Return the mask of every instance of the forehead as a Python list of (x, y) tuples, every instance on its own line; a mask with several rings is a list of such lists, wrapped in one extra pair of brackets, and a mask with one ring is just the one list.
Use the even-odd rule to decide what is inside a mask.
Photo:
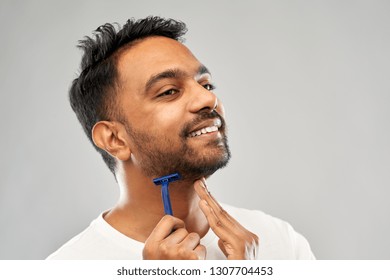
[(121, 83), (127, 87), (129, 84), (140, 87), (145, 85), (145, 84), (150, 77), (168, 69), (179, 69), (186, 73), (195, 75), (198, 71), (200, 63), (190, 51), (190, 50), (178, 41), (164, 37), (150, 37), (139, 42), (127, 49), (120, 55), (117, 66)]

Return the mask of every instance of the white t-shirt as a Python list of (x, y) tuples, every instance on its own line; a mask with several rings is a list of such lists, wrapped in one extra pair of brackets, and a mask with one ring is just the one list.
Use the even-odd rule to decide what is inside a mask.
[[(244, 227), (258, 236), (260, 240), (260, 246), (258, 255), (258, 259), (266, 259), (270, 260), (283, 259), (315, 259), (315, 258), (306, 239), (294, 230), (290, 224), (279, 219), (266, 214), (260, 211), (249, 210), (238, 208), (223, 204), (224, 209), (240, 223)], [(73, 238), (46, 259), (98, 259), (141, 260), (144, 243), (132, 239), (119, 232), (106, 222), (101, 214), (98, 218), (93, 221), (88, 228)], [(211, 229), (201, 240), (201, 244), (205, 246), (207, 252), (206, 259), (212, 260), (219, 259), (227, 259), (218, 246), (218, 238)]]

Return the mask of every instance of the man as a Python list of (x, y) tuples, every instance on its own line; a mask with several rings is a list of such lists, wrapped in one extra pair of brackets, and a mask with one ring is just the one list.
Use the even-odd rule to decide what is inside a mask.
[[(118, 32), (111, 23), (98, 27), (94, 38), (87, 37), (80, 45), (84, 50), (79, 77), (75, 79), (70, 90), (70, 102), (87, 135), (112, 171), (120, 187), (120, 198), (114, 207), (100, 216), (84, 231), (51, 255), (49, 259), (309, 259), (314, 258), (307, 241), (288, 224), (258, 211), (250, 211), (219, 204), (208, 190), (206, 180), (213, 173), (227, 164), (230, 157), (226, 136), (223, 106), (214, 93), (210, 73), (180, 41), (186, 30), (185, 24), (174, 20), (155, 17), (149, 17), (138, 21), (130, 20)], [(170, 184), (169, 189), (174, 216), (165, 215), (159, 187), (153, 185), (153, 179), (177, 172), (181, 175), (181, 179)]]

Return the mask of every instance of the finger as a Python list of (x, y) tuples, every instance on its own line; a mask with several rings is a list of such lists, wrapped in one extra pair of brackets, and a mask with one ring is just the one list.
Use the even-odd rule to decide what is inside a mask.
[(194, 250), (195, 254), (197, 255), (199, 260), (205, 260), (206, 258), (206, 250), (205, 246), (201, 245), (198, 245)]
[(194, 250), (200, 243), (200, 238), (199, 234), (195, 233), (189, 233), (191, 234), (187, 234), (187, 235), (182, 241), (179, 245), (184, 249), (187, 250)]
[(212, 208), (213, 212), (221, 222), (226, 223), (233, 224), (235, 221), (221, 206), (216, 200), (208, 191), (202, 181), (199, 180), (195, 182), (195, 189), (199, 197), (206, 202), (209, 207)]
[(148, 239), (149, 240), (156, 241), (160, 241), (164, 239), (171, 234), (174, 230), (185, 227), (184, 221), (181, 220), (175, 217), (169, 215), (165, 215), (159, 222), (153, 230)]
[(207, 188), (205, 184), (200, 180), (197, 180), (194, 184), (194, 186), (195, 190), (199, 197), (207, 202), (212, 208), (216, 210), (220, 208), (220, 205), (215, 201), (211, 198), (210, 193)]
[(201, 200), (199, 204), (199, 206), (204, 214), (211, 228), (218, 237), (223, 240), (229, 240), (233, 238), (231, 233), (229, 232), (233, 231), (227, 226), (230, 224), (224, 224), (222, 220), (218, 218), (212, 208), (210, 207), (209, 206), (205, 200)]
[(182, 242), (188, 235), (188, 231), (184, 228), (179, 228), (174, 231), (168, 236), (165, 238), (164, 242), (169, 246), (178, 244)]
[(202, 210), (205, 214), (206, 206), (210, 208), (212, 215), (209, 213), (206, 217), (208, 220), (211, 227), (210, 222), (216, 225), (216, 227), (212, 227), (214, 233), (218, 226), (219, 228), (226, 227), (224, 228), (235, 235), (240, 236), (247, 230), (231, 216), (222, 207), (212, 195), (208, 191), (203, 181), (199, 180), (195, 182), (195, 189), (201, 199), (203, 199), (205, 203)]
[(198, 190), (204, 198), (212, 208), (214, 212), (218, 219), (220, 219), (222, 223), (223, 222), (230, 223), (231, 225), (241, 229), (241, 230), (245, 230), (245, 228), (227, 212), (222, 207), (212, 194), (208, 191), (205, 180), (206, 179), (202, 178), (199, 183)]
[(211, 196), (211, 194), (208, 190), (206, 184), (201, 180), (199, 180), (195, 182), (195, 189), (197, 193), (200, 198), (205, 200), (215, 211), (220, 209), (222, 208), (221, 206), (213, 196)]
[(236, 226), (242, 228), (240, 229), (244, 229), (244, 227), (225, 210), (224, 209), (218, 202), (215, 198), (210, 192), (209, 194), (210, 198), (218, 205), (218, 209), (217, 207), (218, 212), (216, 212), (216, 214), (219, 218), (222, 216), (226, 218), (230, 223), (235, 225)]
[(218, 245), (220, 249), (221, 249), (225, 256), (228, 256), (228, 252), (227, 252), (223, 241), (221, 240), (223, 239), (219, 239), (218, 241)]

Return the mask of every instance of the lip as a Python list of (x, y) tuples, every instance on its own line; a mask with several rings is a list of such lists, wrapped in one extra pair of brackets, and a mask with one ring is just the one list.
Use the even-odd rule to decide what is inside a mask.
[(213, 119), (205, 121), (197, 125), (188, 133), (187, 137), (190, 137), (190, 134), (194, 132), (202, 129), (207, 127), (216, 126), (218, 127), (218, 131), (222, 126), (222, 121), (218, 118), (214, 119)]

